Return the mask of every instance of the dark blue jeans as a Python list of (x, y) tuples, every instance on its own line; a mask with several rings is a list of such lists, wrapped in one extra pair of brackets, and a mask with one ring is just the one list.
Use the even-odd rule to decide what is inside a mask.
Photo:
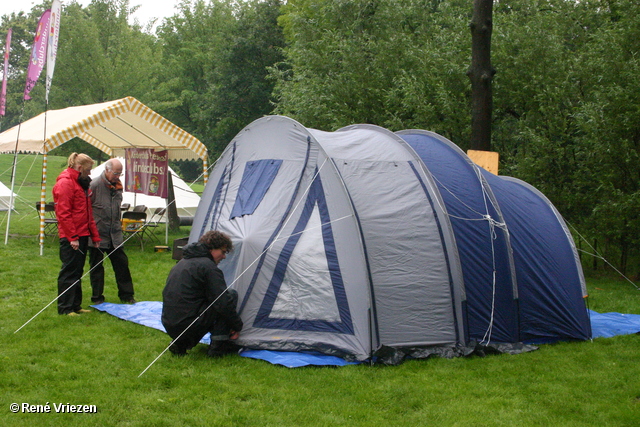
[(82, 296), (81, 279), (86, 258), (89, 236), (84, 236), (79, 238), (79, 247), (77, 251), (73, 249), (68, 239), (64, 238), (60, 239), (60, 247), (59, 254), (62, 265), (58, 278), (58, 313), (62, 315), (81, 310)]

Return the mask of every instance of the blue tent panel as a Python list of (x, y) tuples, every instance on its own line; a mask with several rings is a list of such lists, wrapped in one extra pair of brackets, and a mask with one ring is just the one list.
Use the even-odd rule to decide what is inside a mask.
[(253, 214), (255, 210), (262, 200), (275, 178), (282, 163), (282, 160), (270, 159), (261, 159), (263, 160), (250, 161), (246, 163), (243, 175), (233, 208), (231, 214), (230, 219), (241, 216)]
[[(417, 153), (434, 177), (450, 218), (459, 252), (467, 297), (467, 314), (469, 337), (479, 341), (488, 339), (494, 342), (519, 342), (517, 312), (508, 245), (505, 234), (502, 230), (492, 229), (491, 224), (482, 218), (488, 215), (495, 219), (500, 217), (487, 198), (480, 180), (474, 168), (470, 165), (461, 151), (455, 147), (446, 143), (441, 139), (423, 132), (404, 131), (399, 134)], [(496, 273), (494, 282), (494, 268)]]
[(538, 191), (524, 182), (506, 177), (499, 177), (483, 170), (484, 175), (499, 202), (506, 222), (509, 228), (518, 280), (521, 332), (522, 340), (555, 340), (572, 339), (585, 340), (591, 338), (591, 329), (583, 293), (583, 281), (580, 268), (570, 238), (550, 202)]

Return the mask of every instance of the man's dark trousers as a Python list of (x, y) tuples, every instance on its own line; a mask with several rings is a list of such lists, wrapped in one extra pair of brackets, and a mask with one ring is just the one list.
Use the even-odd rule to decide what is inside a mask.
[(107, 249), (101, 248), (92, 248), (89, 248), (89, 254), (91, 270), (90, 277), (92, 289), (92, 295), (91, 299), (93, 303), (104, 301), (104, 259), (105, 255), (110, 259), (115, 275), (116, 281), (118, 288), (118, 295), (121, 300), (126, 301), (130, 300), (134, 297), (134, 292), (132, 280), (130, 272), (128, 258), (121, 246), (116, 249), (112, 247)]

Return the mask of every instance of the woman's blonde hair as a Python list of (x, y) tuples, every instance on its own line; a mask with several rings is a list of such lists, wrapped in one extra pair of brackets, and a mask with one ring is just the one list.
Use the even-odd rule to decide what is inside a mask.
[(92, 167), (94, 163), (93, 159), (89, 156), (83, 153), (74, 153), (69, 156), (68, 161), (68, 168), (74, 168), (76, 164), (80, 164), (84, 168), (88, 168)]

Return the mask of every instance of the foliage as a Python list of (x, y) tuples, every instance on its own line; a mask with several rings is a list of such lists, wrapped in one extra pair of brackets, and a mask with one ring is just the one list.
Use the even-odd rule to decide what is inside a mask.
[[(134, 96), (207, 144), (213, 161), (240, 130), (256, 118), (273, 112), (293, 117), (308, 127), (330, 130), (357, 123), (371, 123), (394, 130), (417, 128), (435, 131), (467, 150), (470, 136), (470, 84), (466, 75), (471, 56), (469, 23), (473, 7), (468, 0), (292, 0), (285, 2), (278, 0), (182, 0), (175, 15), (161, 23), (155, 35), (127, 21), (133, 8), (128, 0), (93, 0), (86, 8), (74, 2), (64, 5), (59, 53), (51, 95), (51, 109)], [(540, 189), (562, 213), (605, 257), (630, 274), (640, 274), (640, 154), (640, 82), (640, 9), (636, 0), (515, 0), (494, 3), (492, 63), (497, 72), (493, 81), (493, 146), (501, 157), (500, 174), (519, 177)], [(14, 27), (7, 112), (3, 129), (44, 110), (44, 84), (37, 84), (30, 102), (23, 104), (24, 73), (37, 19), (50, 2), (46, 0), (27, 13), (1, 17), (0, 31)], [(99, 159), (102, 154), (77, 140), (61, 146), (60, 155), (82, 150)], [(192, 162), (177, 165), (184, 175), (194, 171)]]
[(287, 38), (286, 61), (272, 69), (272, 75), (279, 80), (275, 92), (278, 97), (277, 112), (292, 116), (307, 126), (330, 130), (354, 123), (372, 123), (396, 130), (407, 128), (429, 128), (457, 140), (469, 132), (461, 126), (468, 108), (466, 104), (469, 95), (468, 80), (464, 73), (470, 57), (466, 27), (471, 10), (465, 2), (381, 1), (360, 0), (351, 2), (297, 0), (286, 3), (281, 20)]
[(82, 105), (109, 101), (127, 96), (132, 96), (146, 103), (146, 95), (156, 84), (155, 73), (158, 67), (155, 38), (128, 24), (129, 12), (129, 0), (93, 0), (85, 10), (75, 2), (66, 7), (62, 19), (66, 24), (74, 23), (61, 28), (58, 56), (51, 96), (51, 109), (63, 108), (72, 105)]
[(153, 93), (155, 99), (150, 106), (202, 140), (209, 149), (214, 160), (234, 136), (248, 123), (271, 111), (270, 97), (273, 84), (265, 79), (267, 66), (279, 61), (283, 39), (280, 29), (275, 25), (280, 5), (278, 0), (244, 2), (238, 3), (228, 0), (206, 2), (200, 1), (180, 3), (180, 13), (169, 19), (159, 28), (158, 35), (163, 47), (163, 61), (162, 80)]

